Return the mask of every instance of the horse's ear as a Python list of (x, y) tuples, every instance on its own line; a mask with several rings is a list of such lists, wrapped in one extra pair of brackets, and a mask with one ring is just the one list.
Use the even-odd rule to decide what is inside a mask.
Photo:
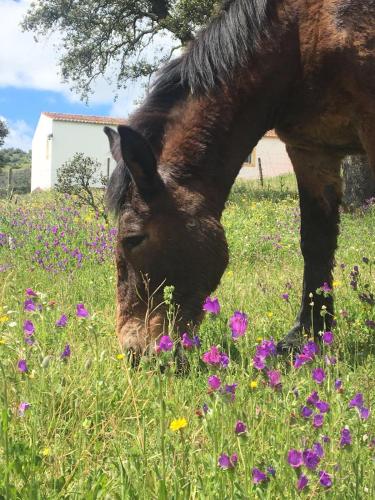
[(104, 132), (107, 136), (109, 141), (110, 149), (112, 155), (116, 162), (119, 162), (121, 159), (120, 141), (120, 137), (118, 133), (113, 129), (109, 127), (105, 126), (103, 130), (104, 130)]
[(118, 131), (120, 138), (121, 149), (122, 157), (141, 195), (150, 195), (160, 188), (161, 184), (161, 180), (157, 171), (157, 164), (156, 159), (150, 145), (142, 135), (128, 126), (119, 126)]

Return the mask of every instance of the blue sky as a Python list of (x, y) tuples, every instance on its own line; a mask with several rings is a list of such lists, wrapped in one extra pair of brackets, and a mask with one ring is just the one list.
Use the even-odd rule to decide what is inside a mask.
[(135, 84), (120, 92), (118, 100), (114, 102), (113, 97), (115, 92), (103, 79), (95, 83), (93, 94), (88, 105), (80, 101), (78, 95), (70, 91), (69, 85), (61, 83), (61, 79), (59, 75), (58, 60), (55, 47), (59, 40), (57, 35), (39, 43), (35, 42), (32, 34), (22, 32), (19, 25), (32, 0), (0, 0), (0, 117), (6, 119), (10, 133), (5, 142), (5, 147), (19, 147), (26, 150), (31, 148), (32, 137), (41, 112), (46, 111), (79, 114), (91, 114), (107, 116), (126, 117), (135, 106), (135, 100), (140, 98), (143, 94), (142, 84)]

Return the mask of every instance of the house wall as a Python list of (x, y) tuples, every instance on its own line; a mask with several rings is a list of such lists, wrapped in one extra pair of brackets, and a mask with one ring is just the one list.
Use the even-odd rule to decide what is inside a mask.
[(31, 191), (37, 188), (41, 188), (43, 189), (51, 187), (51, 182), (52, 178), (51, 167), (52, 143), (47, 137), (52, 133), (52, 120), (44, 115), (41, 115), (32, 140), (32, 160), (31, 183)]
[(57, 171), (66, 161), (71, 160), (75, 153), (83, 153), (88, 156), (99, 161), (102, 165), (102, 171), (103, 175), (107, 175), (107, 163), (109, 158), (110, 170), (110, 174), (116, 166), (110, 152), (108, 139), (104, 133), (102, 124), (69, 122), (53, 120), (53, 132), (52, 147), (53, 149), (51, 174), (51, 183), (50, 187), (54, 186), (57, 180)]
[(270, 177), (279, 175), (285, 173), (292, 172), (293, 170), (291, 162), (286, 150), (285, 144), (277, 137), (270, 137), (264, 136), (258, 143), (255, 150), (256, 152), (256, 167), (258, 164), (258, 160), (260, 157), (262, 163), (263, 173), (264, 177)]

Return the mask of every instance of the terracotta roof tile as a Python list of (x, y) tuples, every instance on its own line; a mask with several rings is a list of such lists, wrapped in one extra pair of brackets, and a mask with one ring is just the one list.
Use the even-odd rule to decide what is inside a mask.
[(68, 114), (60, 113), (46, 112), (42, 112), (42, 114), (52, 119), (59, 121), (75, 122), (84, 123), (90, 123), (108, 125), (122, 125), (127, 123), (126, 119), (99, 116)]

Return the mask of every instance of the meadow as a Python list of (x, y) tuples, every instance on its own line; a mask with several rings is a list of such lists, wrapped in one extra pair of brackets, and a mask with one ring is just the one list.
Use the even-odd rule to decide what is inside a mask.
[[(232, 258), (220, 286), (207, 303), (209, 310), (195, 340), (185, 334), (183, 344), (190, 366), (189, 374), (177, 375), (169, 342), (163, 343), (157, 357), (144, 359), (136, 370), (131, 368), (126, 356), (120, 352), (114, 330), (115, 292), (115, 269), (112, 255), (116, 237), (115, 222), (108, 227), (90, 210), (80, 207), (71, 197), (49, 193), (38, 193), (17, 198), (17, 202), (0, 201), (0, 499), (139, 499), (268, 499), (311, 498), (354, 499), (375, 498), (375, 430), (373, 413), (375, 401), (375, 203), (352, 214), (343, 214), (333, 291), (336, 299), (336, 326), (318, 347), (307, 338), (303, 356), (292, 359), (274, 356), (274, 343), (291, 328), (299, 305), (303, 264), (299, 248), (299, 206), (293, 177), (270, 180), (262, 190), (256, 183), (236, 183), (223, 217)], [(177, 344), (183, 332), (169, 332)]]

